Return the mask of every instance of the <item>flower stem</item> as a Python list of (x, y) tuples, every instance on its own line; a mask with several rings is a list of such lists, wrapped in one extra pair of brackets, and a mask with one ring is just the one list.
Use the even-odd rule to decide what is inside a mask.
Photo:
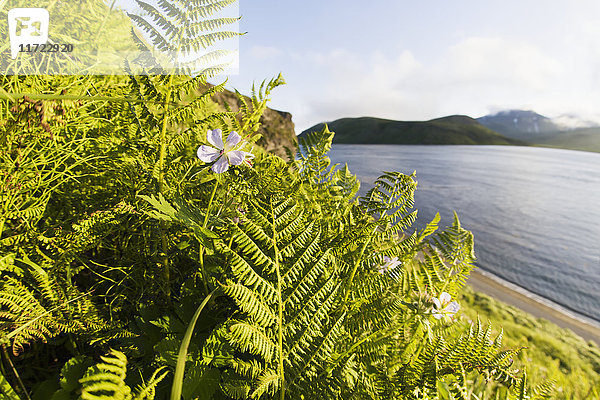
[(215, 180), (215, 184), (213, 188), (213, 190), (210, 197), (207, 209), (203, 223), (203, 228), (207, 228), (206, 227), (208, 223), (209, 214), (211, 210), (213, 201), (217, 190), (218, 184), (218, 180)]
[[(167, 92), (164, 99), (163, 106), (163, 117), (159, 140), (160, 140), (159, 160), (158, 183), (158, 193), (163, 195), (165, 180), (165, 164), (167, 144), (166, 133), (169, 117), (168, 113), (171, 96), (173, 92), (173, 83), (175, 74), (171, 73), (167, 85)], [(170, 279), (170, 273), (168, 255), (168, 243), (166, 231), (167, 227), (166, 221), (161, 220), (159, 227), (161, 239), (161, 251), (160, 256), (163, 269), (164, 284), (164, 288), (167, 299), (171, 302)], [(181, 50), (184, 28), (180, 28), (178, 36), (178, 46), (175, 55), (175, 59), (178, 58)]]
[(5, 358), (10, 367), (19, 385), (20, 390), (25, 398), (28, 400), (32, 400), (31, 399), (24, 384), (21, 379), (9, 355), (5, 345), (0, 345), (2, 347), (2, 351)]
[(172, 386), (170, 400), (177, 400), (181, 399), (181, 393), (182, 395), (185, 366), (188, 354), (188, 349), (193, 333), (195, 326), (200, 314), (208, 303), (212, 296), (216, 293), (217, 289), (215, 289), (209, 294), (208, 294), (200, 305), (196, 310), (194, 315), (187, 328), (183, 339), (179, 349), (175, 373), (174, 374), (174, 378)]
[(275, 270), (277, 274), (277, 298), (278, 314), (277, 321), (278, 325), (277, 329), (278, 349), (279, 360), (278, 365), (278, 371), (280, 386), (279, 399), (284, 400), (286, 388), (284, 364), (285, 359), (284, 355), (283, 340), (283, 334), (284, 326), (283, 313), (284, 309), (282, 295), (282, 280), (280, 260), (280, 254), (278, 246), (278, 237), (272, 200), (270, 205), (271, 211), (271, 219), (273, 226), (273, 236), (272, 240), (274, 252)]
[[(164, 114), (161, 131), (160, 132), (160, 141), (158, 179), (158, 186), (157, 190), (159, 194), (164, 194), (165, 177), (166, 140), (166, 131), (168, 123), (168, 117), (167, 113), (170, 99), (172, 92), (172, 87), (174, 75), (172, 74), (169, 78), (168, 85), (167, 83), (168, 90), (164, 100), (163, 110)], [(168, 258), (168, 243), (166, 231), (167, 229), (167, 221), (161, 220), (159, 224), (160, 238), (160, 244), (161, 248), (160, 253), (160, 264), (162, 264), (164, 284), (164, 290), (166, 297), (170, 299), (170, 272)]]
[[(209, 291), (208, 284), (208, 279), (206, 271), (204, 267), (204, 258), (203, 260), (204, 252), (204, 246), (200, 243), (199, 250), (199, 261), (201, 270), (202, 278), (204, 289), (208, 296)], [(208, 224), (208, 221), (219, 182), (218, 180), (215, 180), (215, 184), (213, 188), (207, 208), (203, 223), (202, 228), (206, 228)]]

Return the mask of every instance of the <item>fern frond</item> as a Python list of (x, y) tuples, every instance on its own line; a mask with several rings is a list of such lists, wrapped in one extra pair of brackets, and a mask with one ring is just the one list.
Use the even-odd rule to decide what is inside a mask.
[[(315, 290), (315, 285), (320, 277), (325, 273), (325, 269), (331, 258), (327, 251), (320, 255), (318, 259), (309, 264), (307, 258), (308, 269), (301, 261), (303, 256), (307, 255), (306, 250), (284, 274), (282, 287), (287, 291), (284, 299), (284, 303), (290, 302), (292, 304), (302, 304), (302, 299), (306, 297), (311, 290)], [(315, 246), (314, 241), (308, 246)]]
[(253, 291), (241, 284), (230, 283), (223, 287), (224, 293), (232, 298), (244, 313), (248, 314), (256, 323), (263, 327), (273, 324), (275, 320), (275, 316), (270, 308), (265, 302), (264, 298), (260, 297)]
[(276, 357), (278, 353), (277, 346), (265, 333), (261, 328), (247, 323), (234, 321), (228, 328), (231, 343), (239, 348), (243, 351), (247, 351), (253, 354), (261, 356), (265, 361), (270, 362)]
[(252, 379), (256, 379), (261, 373), (265, 369), (263, 365), (258, 361), (256, 359), (252, 359), (248, 361), (234, 358), (230, 360), (230, 364), (235, 372), (241, 375)]
[[(200, 106), (203, 106), (210, 103), (213, 95), (216, 93), (224, 90), (226, 81), (221, 84), (209, 87), (208, 89), (201, 94), (193, 97), (193, 99), (186, 104), (182, 105), (167, 112), (166, 117), (171, 122), (178, 123), (182, 123), (186, 121), (193, 121)], [(204, 79), (192, 78), (187, 82), (176, 86), (175, 89), (176, 94), (180, 97), (184, 94), (193, 93), (198, 90), (199, 86), (204, 84)]]
[(410, 211), (414, 206), (414, 193), (417, 183), (414, 179), (415, 174), (407, 175), (396, 172), (386, 172), (376, 180), (374, 188), (368, 191), (366, 195), (360, 199), (361, 206), (364, 207), (365, 211), (375, 219), (381, 233), (377, 235), (382, 239), (389, 238), (394, 236), (413, 224), (416, 219), (417, 211)]
[[(297, 377), (300, 371), (309, 378), (316, 376), (323, 370), (325, 366), (331, 362), (332, 356), (335, 350), (335, 346), (341, 338), (345, 336), (344, 323), (347, 314), (342, 313), (339, 317), (323, 329), (318, 340), (313, 341), (308, 349), (303, 351), (305, 355), (302, 361), (295, 366), (294, 371)], [(299, 384), (292, 379), (291, 383)]]
[(81, 398), (85, 400), (99, 400), (108, 396), (114, 399), (131, 399), (131, 390), (125, 383), (127, 360), (124, 354), (113, 350), (106, 356), (101, 357), (102, 362), (88, 369), (85, 376), (80, 381), (82, 387)]
[(46, 341), (51, 337), (60, 333), (60, 330), (52, 315), (41, 305), (32, 292), (19, 281), (11, 277), (7, 277), (4, 282), (1, 289), (2, 295), (0, 298), (0, 320), (2, 320), (2, 336), (7, 336), (12, 333), (13, 340), (12, 344), (13, 354), (18, 355), (24, 351), (24, 346), (34, 340)]
[(533, 393), (532, 399), (535, 400), (551, 399), (551, 398), (555, 393), (555, 381), (549, 381), (543, 383), (539, 385), (534, 388)]
[(333, 184), (332, 189), (336, 190), (340, 198), (338, 199), (334, 198), (335, 200), (339, 200), (341, 204), (347, 203), (351, 203), (354, 198), (358, 192), (360, 188), (360, 183), (355, 175), (351, 174), (346, 163), (343, 168), (336, 170), (335, 174), (332, 180)]
[(224, 393), (228, 396), (235, 399), (247, 399), (250, 394), (252, 390), (252, 386), (246, 380), (240, 379), (235, 379), (234, 377), (230, 377), (226, 375), (226, 380), (221, 386)]
[(334, 133), (330, 131), (326, 124), (320, 132), (312, 132), (303, 137), (299, 138), (299, 144), (297, 156), (299, 158), (298, 167), (301, 176), (312, 184), (320, 184), (326, 181), (326, 177), (330, 172), (328, 168), (331, 164), (330, 160), (326, 155), (331, 148)]
[(273, 397), (279, 388), (279, 375), (275, 371), (271, 370), (265, 370), (262, 375), (258, 378), (258, 382), (255, 389), (250, 396), (253, 398), (257, 398), (261, 397), (261, 396), (266, 393)]
[[(142, 12), (140, 15), (132, 13), (128, 14), (134, 24), (135, 28), (148, 38), (154, 48), (164, 54), (170, 61), (178, 73), (193, 73), (193, 67), (197, 73), (198, 69), (191, 64), (197, 63), (201, 53), (220, 41), (241, 35), (237, 32), (222, 30), (223, 26), (232, 25), (238, 21), (239, 17), (209, 19), (211, 16), (236, 2), (236, 0), (175, 2), (171, 2), (164, 0), (158, 0), (151, 2), (136, 0), (137, 4)], [(180, 61), (180, 55), (188, 56), (193, 55), (192, 60), (184, 62)], [(144, 37), (138, 37), (138, 44), (143, 47), (147, 47)], [(158, 60), (154, 60), (154, 69), (162, 69)], [(202, 76), (209, 76), (209, 71), (203, 71)], [(205, 57), (203, 61), (205, 62), (209, 59)], [(218, 56), (213, 54), (213, 58)], [(209, 68), (213, 68), (209, 63)]]
[[(453, 224), (443, 231), (439, 232), (432, 236), (432, 244), (431, 253), (435, 252), (439, 252), (445, 263), (445, 267), (440, 271), (444, 273), (446, 279), (453, 283), (453, 288), (457, 290), (464, 286), (470, 272), (475, 268), (473, 263), (475, 259), (473, 234), (469, 231), (461, 227), (457, 214), (455, 212)], [(438, 265), (440, 260), (436, 259)]]
[(229, 266), (233, 274), (240, 282), (258, 292), (268, 302), (274, 302), (277, 291), (271, 282), (267, 280), (254, 270), (250, 264), (236, 252), (231, 251), (220, 244), (216, 244), (229, 256), (230, 264)]
[(145, 384), (141, 385), (137, 385), (135, 388), (135, 395), (132, 400), (154, 400), (156, 393), (156, 388), (161, 381), (169, 374), (169, 371), (165, 371), (166, 367), (162, 367), (155, 370), (151, 377)]
[[(154, 399), (156, 388), (159, 383), (165, 378), (168, 372), (161, 368), (156, 369), (147, 383), (138, 385), (134, 393), (125, 381), (127, 373), (127, 357), (122, 353), (116, 350), (112, 350), (105, 356), (100, 357), (102, 361), (88, 368), (83, 377), (79, 380), (80, 388), (80, 395), (82, 400), (102, 400), (106, 399), (137, 400)], [(66, 376), (70, 374), (69, 367), (74, 365), (66, 364), (61, 375)]]
[[(84, 333), (90, 331), (105, 331), (108, 326), (100, 319), (94, 306), (86, 294), (83, 294), (67, 283), (60, 284), (38, 266), (29, 271), (37, 285), (36, 289), (26, 285), (20, 280), (10, 276), (6, 276), (0, 288), (0, 319), (3, 338), (12, 341), (13, 354), (17, 355), (24, 351), (24, 347), (34, 341), (38, 340), (46, 342), (51, 338), (63, 333)], [(29, 261), (29, 265), (36, 265)]]
[(330, 279), (316, 289), (314, 294), (306, 293), (302, 296), (305, 300), (297, 306), (290, 305), (289, 308), (293, 310), (289, 320), (285, 322), (284, 333), (289, 336), (290, 342), (290, 348), (289, 353), (294, 353), (295, 351), (308, 344), (309, 340), (314, 339), (314, 335), (328, 318), (327, 311), (331, 309), (335, 303), (339, 288), (339, 283), (336, 285), (335, 279)]

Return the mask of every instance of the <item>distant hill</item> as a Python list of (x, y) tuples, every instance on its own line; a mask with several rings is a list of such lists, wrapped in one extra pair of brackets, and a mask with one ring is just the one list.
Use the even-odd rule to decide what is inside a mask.
[(584, 128), (576, 129), (558, 134), (547, 138), (540, 139), (537, 144), (544, 146), (554, 147), (575, 150), (589, 151), (596, 152), (600, 152), (600, 130), (599, 126), (594, 128)]
[[(482, 145), (527, 145), (524, 141), (517, 140), (505, 137), (482, 125), (476, 120), (467, 116), (456, 115), (425, 121), (416, 121), (408, 122), (368, 117), (354, 118), (344, 118), (327, 123), (330, 130), (335, 132), (334, 143), (357, 144), (399, 144)], [(300, 136), (304, 135), (309, 132), (317, 131), (323, 129), (324, 123), (320, 123), (302, 132)]]
[(509, 138), (526, 141), (536, 145), (586, 151), (600, 152), (600, 127), (593, 122), (581, 119), (574, 115), (565, 115), (552, 119), (531, 111), (517, 110), (508, 110), (476, 119), (483, 125)]
[(549, 118), (531, 111), (517, 110), (505, 110), (492, 115), (488, 115), (477, 119), (478, 122), (492, 130), (510, 138), (534, 142), (541, 138), (546, 138), (554, 135), (561, 131), (565, 130), (563, 126), (559, 125)]

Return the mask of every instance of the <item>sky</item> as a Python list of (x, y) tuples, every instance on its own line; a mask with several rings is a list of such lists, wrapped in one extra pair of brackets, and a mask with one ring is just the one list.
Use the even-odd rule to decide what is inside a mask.
[(288, 84), (273, 90), (269, 107), (292, 113), (297, 134), (317, 123), (345, 117), (369, 116), (401, 120), (425, 120), (455, 114), (477, 117), (507, 109), (533, 110), (550, 118), (570, 113), (589, 120), (600, 121), (600, 2), (596, 0), (505, 0), (501, 1), (441, 0), (406, 1), (402, 0), (302, 0), (239, 0), (240, 30), (247, 33), (240, 38), (239, 74), (228, 76), (228, 87), (249, 94), (253, 84), (282, 74)]

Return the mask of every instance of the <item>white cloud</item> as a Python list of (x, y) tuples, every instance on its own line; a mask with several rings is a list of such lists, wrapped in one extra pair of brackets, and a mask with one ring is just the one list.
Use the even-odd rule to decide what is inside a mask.
[(248, 50), (248, 54), (253, 58), (258, 60), (262, 60), (274, 58), (283, 54), (279, 48), (271, 46), (253, 46)]
[(295, 99), (295, 104), (304, 103), (297, 111), (292, 113), (300, 131), (317, 122), (345, 117), (370, 116), (394, 119), (428, 119), (458, 113), (478, 117), (493, 109), (522, 108), (557, 114), (573, 111), (561, 96), (560, 88), (568, 87), (577, 77), (570, 76), (564, 59), (547, 54), (540, 48), (525, 42), (494, 37), (471, 37), (460, 40), (434, 59), (428, 65), (417, 59), (414, 53), (406, 49), (395, 54), (387, 54), (375, 51), (369, 54), (339, 49), (328, 52), (297, 55), (295, 60), (309, 64), (310, 71), (306, 70), (299, 89), (300, 99)]
[(586, 119), (600, 120), (600, 49), (600, 30), (586, 24), (587, 36), (575, 35), (546, 47), (507, 37), (492, 37), (474, 36), (460, 38), (438, 54), (420, 53), (418, 49), (405, 48), (386, 53), (375, 50), (366, 53), (351, 49), (335, 49), (326, 52), (310, 51), (291, 51), (269, 47), (256, 46), (249, 50), (254, 60), (251, 67), (258, 80), (264, 77), (266, 67), (273, 68), (268, 73), (283, 71), (288, 85), (274, 92), (272, 107), (292, 112), (298, 133), (316, 123), (346, 117), (368, 116), (405, 120), (425, 120), (453, 114), (465, 114), (476, 118), (493, 111), (516, 108), (530, 109), (550, 117), (568, 113), (577, 114)]
[(553, 58), (545, 54), (538, 48), (532, 45), (517, 41), (494, 37), (470, 37), (449, 48), (443, 60), (444, 74), (458, 83), (493, 85), (503, 86), (508, 85), (535, 90), (543, 90), (548, 88), (563, 71), (561, 63)]
[(382, 117), (398, 116), (402, 111), (410, 110), (414, 112), (418, 111), (408, 91), (402, 89), (403, 84), (417, 79), (423, 67), (409, 50), (393, 55), (388, 55), (377, 51), (365, 54), (338, 49), (327, 53), (315, 53), (299, 56), (317, 69), (315, 76), (319, 76), (318, 90), (306, 91), (303, 97), (308, 105), (300, 115), (294, 113), (294, 118), (300, 130), (311, 124), (324, 120), (330, 120), (346, 116), (359, 116), (366, 115)]

